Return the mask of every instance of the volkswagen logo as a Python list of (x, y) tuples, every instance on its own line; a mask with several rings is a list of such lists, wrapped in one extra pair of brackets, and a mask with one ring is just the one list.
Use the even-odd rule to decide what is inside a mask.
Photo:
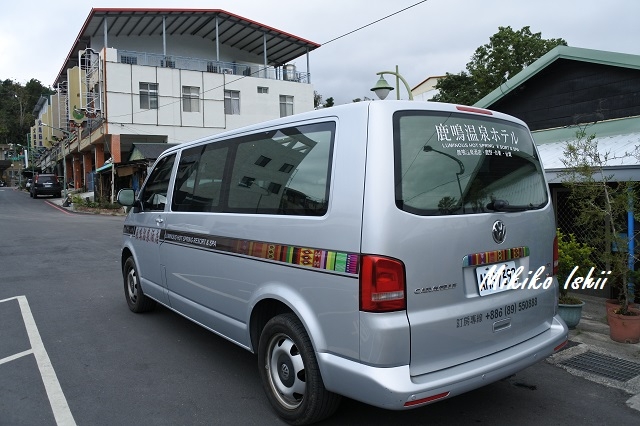
[(492, 229), (492, 236), (495, 242), (499, 244), (501, 244), (505, 241), (506, 235), (506, 225), (500, 220), (498, 220), (494, 222)]
[(280, 368), (281, 369), (280, 373), (282, 377), (283, 381), (284, 381), (288, 380), (290, 372), (289, 371), (289, 367), (284, 363), (283, 363)]

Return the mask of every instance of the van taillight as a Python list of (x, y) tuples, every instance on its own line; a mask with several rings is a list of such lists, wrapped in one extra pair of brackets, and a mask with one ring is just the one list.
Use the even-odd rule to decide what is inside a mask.
[(553, 246), (553, 275), (555, 276), (558, 274), (559, 260), (558, 242), (557, 235), (554, 239)]
[(406, 309), (405, 275), (404, 266), (400, 261), (393, 259), (379, 256), (365, 255), (362, 258), (360, 277), (360, 310), (368, 312), (386, 312), (402, 310)]

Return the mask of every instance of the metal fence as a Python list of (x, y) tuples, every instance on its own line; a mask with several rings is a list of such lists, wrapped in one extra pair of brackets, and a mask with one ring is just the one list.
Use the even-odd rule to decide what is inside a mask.
[(282, 72), (274, 67), (267, 67), (255, 65), (196, 58), (177, 56), (174, 55), (168, 56), (153, 53), (118, 50), (118, 62), (134, 65), (162, 67), (223, 74), (291, 81), (303, 83), (309, 83), (309, 74), (305, 72), (297, 72), (292, 65), (287, 65), (282, 68)]
[[(606, 264), (602, 254), (612, 250), (617, 250), (611, 236), (610, 229), (604, 221), (598, 226), (587, 227), (579, 224), (577, 219), (579, 212), (571, 199), (569, 188), (563, 187), (552, 188), (552, 192), (556, 217), (557, 228), (566, 236), (573, 234), (578, 242), (588, 244), (594, 248), (593, 254), (590, 259), (596, 267), (594, 275), (598, 274), (602, 271), (606, 271), (611, 270), (610, 265)], [(577, 291), (579, 293), (609, 298), (616, 298), (618, 294), (617, 284), (612, 276), (608, 281), (608, 285), (602, 290), (597, 290), (589, 289)], [(626, 251), (627, 247), (621, 247), (620, 250)], [(621, 232), (628, 232), (624, 228)]]

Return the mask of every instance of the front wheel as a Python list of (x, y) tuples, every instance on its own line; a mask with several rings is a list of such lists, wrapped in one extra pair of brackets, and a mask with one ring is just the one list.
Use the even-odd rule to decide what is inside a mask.
[(132, 312), (139, 313), (150, 311), (155, 307), (156, 302), (144, 295), (140, 284), (140, 280), (136, 265), (133, 257), (129, 257), (124, 264), (123, 272), (125, 297), (129, 308)]
[(327, 390), (324, 386), (315, 355), (310, 339), (298, 318), (293, 313), (277, 315), (269, 321), (264, 328), (260, 337), (258, 352), (259, 369), (263, 387), (271, 404), (280, 417), (291, 424), (298, 425), (310, 424), (321, 420), (333, 414), (340, 404), (340, 396)]

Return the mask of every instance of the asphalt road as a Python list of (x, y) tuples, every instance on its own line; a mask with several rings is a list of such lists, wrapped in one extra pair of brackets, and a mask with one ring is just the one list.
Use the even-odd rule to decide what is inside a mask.
[[(124, 299), (119, 254), (123, 217), (73, 214), (52, 206), (45, 198), (32, 200), (27, 193), (0, 187), (0, 425), (193, 425), (284, 425), (273, 413), (262, 391), (255, 356), (162, 307), (142, 316), (130, 313)], [(386, 411), (345, 399), (339, 410), (325, 425), (466, 425), (470, 424), (517, 425), (615, 424), (640, 425), (640, 414), (624, 405), (629, 396), (622, 391), (584, 380), (544, 361), (516, 375), (478, 390), (429, 406), (405, 412)]]

